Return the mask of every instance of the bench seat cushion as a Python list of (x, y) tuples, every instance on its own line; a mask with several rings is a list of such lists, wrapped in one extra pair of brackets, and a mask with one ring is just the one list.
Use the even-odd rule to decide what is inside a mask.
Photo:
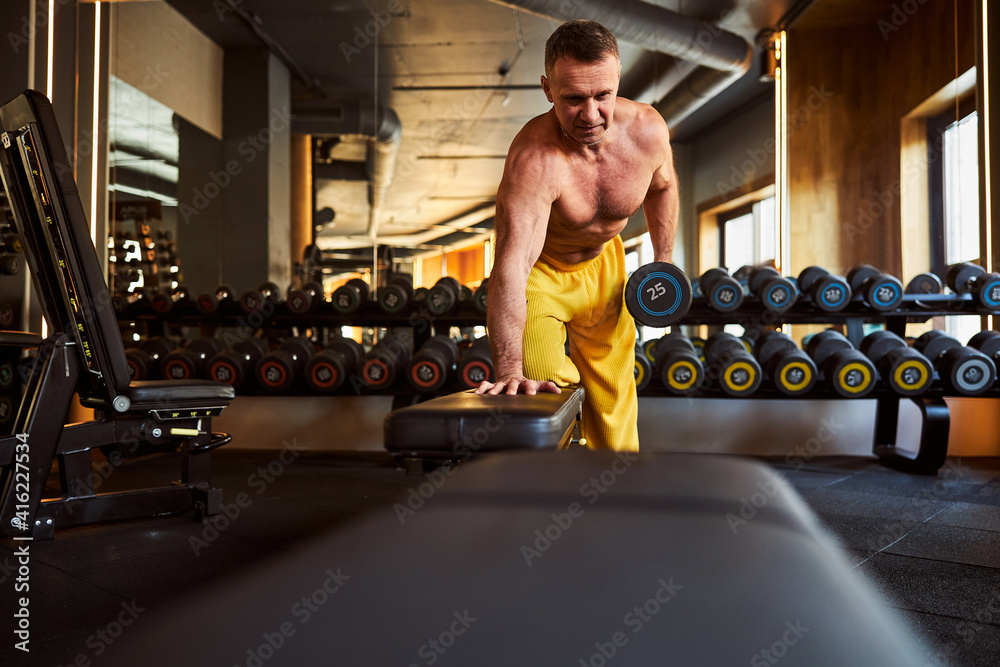
[(473, 390), (451, 394), (391, 412), (386, 416), (384, 427), (386, 450), (398, 453), (429, 454), (461, 454), (517, 449), (557, 449), (568, 437), (580, 412), (585, 392), (578, 388), (565, 388), (560, 394), (545, 393), (534, 395), (479, 395)]

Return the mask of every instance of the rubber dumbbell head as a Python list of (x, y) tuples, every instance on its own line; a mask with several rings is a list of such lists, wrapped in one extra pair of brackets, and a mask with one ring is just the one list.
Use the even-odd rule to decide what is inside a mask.
[(479, 286), (475, 291), (472, 298), (474, 306), (480, 313), (486, 313), (488, 305), (488, 289), (489, 277), (483, 279)]
[(760, 364), (765, 375), (781, 393), (792, 396), (808, 393), (816, 383), (818, 372), (814, 361), (798, 347), (791, 338), (780, 332), (770, 331), (761, 334), (754, 349), (754, 355)]
[(231, 352), (221, 352), (210, 359), (207, 364), (206, 373), (207, 379), (227, 384), (237, 389), (245, 385), (254, 372), (258, 363), (268, 352), (267, 343), (262, 338), (250, 337), (235, 345)]
[(457, 374), (460, 385), (467, 389), (476, 388), (484, 381), (494, 381), (494, 369), (488, 337), (484, 336), (475, 340), (461, 355), (457, 369)]
[(381, 341), (366, 354), (361, 365), (361, 379), (370, 389), (381, 390), (391, 387), (405, 370), (406, 365), (410, 357), (410, 350), (405, 341), (397, 336), (389, 335)]
[(996, 368), (991, 358), (974, 348), (961, 346), (950, 348), (942, 354), (936, 365), (940, 377), (945, 386), (959, 394), (969, 396), (981, 395), (992, 387), (996, 379)]
[(163, 357), (161, 364), (161, 373), (164, 378), (170, 380), (185, 380), (203, 377), (207, 361), (224, 349), (224, 345), (218, 339), (207, 337), (202, 337), (190, 341), (183, 347), (175, 350)]
[(347, 338), (336, 338), (328, 343), (326, 347), (311, 358), (306, 369), (306, 380), (310, 387), (316, 391), (326, 393), (335, 391), (340, 388), (351, 374), (356, 373), (364, 353), (362, 346), (354, 340)]
[(723, 268), (713, 268), (705, 272), (700, 278), (701, 289), (710, 307), (718, 312), (729, 313), (736, 311), (742, 304), (744, 296), (743, 289), (739, 282), (733, 278)]
[(848, 339), (835, 330), (827, 330), (813, 336), (807, 345), (807, 353), (813, 360), (833, 390), (838, 394), (846, 398), (860, 398), (868, 394), (874, 388), (876, 379), (876, 370), (873, 363), (863, 354), (854, 348)]
[(884, 273), (872, 265), (864, 264), (850, 270), (847, 277), (853, 293), (861, 295), (865, 303), (874, 310), (881, 312), (888, 312), (896, 309), (902, 301), (903, 295), (903, 287), (901, 282), (893, 276)]
[(913, 277), (907, 285), (905, 290), (907, 294), (940, 294), (943, 287), (941, 279), (935, 273), (921, 273)]
[(660, 378), (665, 388), (674, 395), (689, 395), (701, 388), (705, 377), (704, 368), (694, 347), (686, 337), (676, 333), (671, 333), (660, 338), (656, 347), (655, 360), (656, 375)]
[(772, 267), (766, 266), (755, 268), (750, 274), (748, 284), (751, 292), (760, 303), (768, 310), (777, 314), (786, 313), (794, 304), (798, 295), (797, 289), (791, 280), (780, 275), (778, 271)]
[(289, 290), (286, 301), (289, 312), (299, 315), (308, 313), (320, 302), (323, 300), (323, 289), (320, 284), (313, 282), (307, 282), (301, 288)]
[(810, 266), (803, 270), (798, 276), (797, 283), (801, 292), (810, 295), (814, 305), (825, 312), (838, 312), (844, 309), (850, 301), (852, 295), (850, 286), (844, 277), (832, 274), (822, 267)]
[(351, 314), (357, 311), (363, 303), (367, 301), (369, 297), (369, 288), (368, 283), (359, 278), (354, 278), (349, 280), (343, 285), (339, 287), (334, 291), (331, 299), (331, 303), (335, 311), (341, 314)]
[(970, 293), (974, 278), (986, 273), (985, 269), (980, 265), (969, 262), (954, 264), (948, 268), (946, 275), (946, 283), (949, 288), (957, 294)]
[(451, 311), (456, 306), (459, 301), (461, 293), (461, 287), (457, 280), (450, 276), (441, 277), (430, 289), (426, 301), (426, 306), (429, 312), (433, 315), (441, 315)]
[(756, 391), (762, 381), (760, 365), (749, 352), (745, 343), (731, 334), (724, 332), (718, 332), (709, 337), (705, 345), (705, 358), (709, 372), (717, 378), (720, 388), (729, 395), (736, 397), (749, 395)]
[(860, 346), (860, 351), (872, 361), (884, 381), (895, 393), (905, 396), (915, 396), (925, 393), (933, 381), (934, 368), (930, 361), (921, 353), (907, 345), (905, 340), (890, 331), (877, 331), (865, 337)]
[(407, 277), (396, 275), (389, 279), (388, 283), (379, 289), (378, 294), (378, 299), (379, 307), (385, 312), (394, 314), (404, 311), (411, 301), (413, 296), (413, 290), (412, 283)]
[(311, 341), (305, 338), (294, 337), (283, 341), (280, 346), (263, 357), (256, 366), (255, 373), (259, 385), (266, 390), (272, 392), (279, 392), (284, 391), (291, 387), (297, 379), (303, 376), (306, 365), (316, 351)]
[(641, 346), (637, 344), (635, 347), (634, 378), (637, 391), (645, 389), (651, 382), (653, 375), (652, 364), (646, 356)]
[(686, 275), (676, 266), (663, 262), (654, 262), (641, 267), (632, 274), (626, 284), (624, 301), (629, 312), (638, 323), (652, 327), (667, 327), (680, 321), (687, 313), (690, 307), (692, 295), (691, 284)]
[(457, 345), (446, 335), (436, 335), (427, 340), (409, 362), (407, 366), (407, 378), (411, 386), (421, 391), (430, 392), (440, 389), (445, 383), (457, 361), (458, 353)]

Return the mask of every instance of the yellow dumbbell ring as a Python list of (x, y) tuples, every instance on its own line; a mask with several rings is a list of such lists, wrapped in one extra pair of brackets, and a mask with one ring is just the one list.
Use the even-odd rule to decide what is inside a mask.
[[(929, 374), (925, 365), (919, 361), (911, 359), (901, 364), (894, 372), (894, 379), (898, 386), (905, 387), (912, 389), (921, 389), (929, 380)], [(903, 374), (910, 369), (915, 369), (919, 375), (918, 381), (914, 383), (909, 383), (905, 381)]]
[[(783, 368), (780, 374), (780, 380), (785, 389), (794, 392), (806, 388), (812, 380), (812, 370), (808, 365), (800, 361), (796, 361), (789, 364)], [(791, 382), (788, 378), (788, 373), (793, 370), (799, 370), (802, 374), (802, 380), (797, 383)]]
[[(724, 377), (725, 381), (728, 387), (735, 391), (741, 391), (753, 385), (756, 378), (756, 369), (748, 363), (743, 361), (738, 361), (727, 368)], [(744, 370), (747, 374), (747, 381), (741, 384), (736, 384), (733, 380), (733, 376), (737, 370)]]
[[(844, 390), (850, 393), (859, 393), (866, 390), (869, 386), (872, 380), (871, 372), (868, 367), (860, 363), (854, 362), (846, 365), (842, 368), (838, 375), (838, 383)], [(861, 373), (863, 377), (863, 381), (855, 386), (850, 386), (846, 381), (847, 375), (853, 371), (857, 371)]]
[[(670, 387), (678, 391), (684, 391), (692, 387), (698, 377), (698, 373), (696, 367), (690, 361), (684, 360), (679, 360), (670, 365), (667, 375)], [(681, 383), (676, 380), (676, 369), (688, 369), (690, 376), (689, 381)]]

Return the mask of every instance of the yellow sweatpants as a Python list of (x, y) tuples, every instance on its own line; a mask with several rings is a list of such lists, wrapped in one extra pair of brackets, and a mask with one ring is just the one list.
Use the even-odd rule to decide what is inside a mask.
[[(596, 258), (577, 265), (565, 265), (543, 254), (531, 270), (527, 284), (527, 317), (523, 343), (523, 361), (525, 376), (532, 379), (554, 381), (558, 386), (581, 385), (585, 391), (581, 432), (589, 448), (638, 452), (637, 413), (637, 397), (634, 378), (635, 323), (632, 317), (622, 305), (626, 273), (622, 240), (616, 236)], [(569, 357), (565, 353), (565, 340), (569, 340)]]

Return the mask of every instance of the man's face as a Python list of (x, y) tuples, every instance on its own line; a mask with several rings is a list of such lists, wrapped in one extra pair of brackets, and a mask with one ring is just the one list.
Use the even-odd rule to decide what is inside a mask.
[(542, 75), (541, 80), (543, 89), (549, 102), (553, 103), (556, 116), (563, 130), (579, 143), (589, 144), (602, 140), (612, 122), (621, 69), (620, 61), (613, 56), (607, 56), (601, 61), (590, 63), (564, 57), (552, 64), (551, 78)]

